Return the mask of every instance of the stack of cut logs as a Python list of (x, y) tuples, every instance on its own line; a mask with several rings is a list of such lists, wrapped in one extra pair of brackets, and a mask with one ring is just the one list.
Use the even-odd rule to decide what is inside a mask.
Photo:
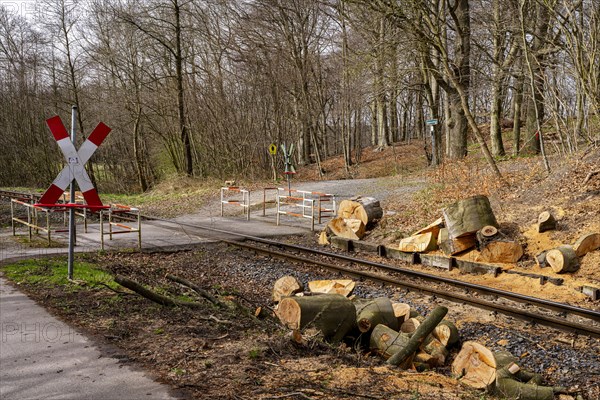
[(309, 292), (304, 292), (304, 286), (293, 276), (284, 276), (276, 282), (273, 289), (273, 300), (278, 303), (275, 313), (284, 325), (293, 330), (291, 337), (296, 343), (304, 343), (303, 332), (315, 332), (331, 343), (338, 343), (342, 341), (358, 342), (384, 358), (391, 364), (421, 369), (443, 366), (448, 355), (447, 347), (457, 344), (459, 338), (458, 330), (452, 322), (443, 318), (447, 312), (446, 307), (438, 307), (426, 317), (422, 316), (407, 304), (393, 302), (385, 296), (373, 299), (348, 298), (356, 285), (350, 280), (335, 280), (313, 281), (308, 283)]
[[(587, 233), (582, 236), (572, 245), (561, 245), (553, 249), (546, 250), (536, 256), (536, 262), (541, 267), (549, 267), (556, 273), (561, 273), (576, 272), (580, 266), (580, 258), (590, 252), (600, 248), (600, 233)], [(540, 233), (556, 229), (557, 223), (553, 215), (548, 211), (543, 211), (538, 218), (538, 232)]]
[(328, 236), (332, 234), (336, 236), (354, 240), (359, 240), (363, 237), (368, 229), (373, 227), (376, 222), (383, 217), (383, 211), (378, 200), (372, 197), (355, 197), (351, 199), (342, 201), (339, 206), (337, 216), (330, 221), (325, 229), (321, 234), (319, 239), (319, 243), (324, 245), (329, 244), (328, 240)]
[(402, 239), (399, 244), (399, 250), (406, 252), (426, 252), (441, 249), (447, 256), (453, 256), (477, 247), (480, 252), (477, 261), (500, 263), (515, 263), (523, 256), (523, 248), (518, 242), (500, 230), (488, 198), (482, 195), (478, 195), (458, 201), (442, 210), (443, 216), (428, 226), (416, 232), (412, 236)]
[[(295, 344), (304, 345), (309, 337), (320, 337), (332, 343), (349, 342), (355, 348), (359, 347), (385, 358), (387, 364), (419, 371), (444, 366), (449, 356), (448, 348), (459, 344), (460, 338), (456, 325), (445, 317), (448, 311), (445, 307), (438, 306), (426, 316), (422, 316), (407, 304), (394, 302), (384, 297), (371, 299), (349, 298), (356, 284), (351, 280), (325, 280), (308, 282), (308, 292), (304, 292), (304, 285), (293, 276), (285, 276), (275, 282), (272, 297), (277, 306), (275, 312), (280, 321), (293, 332), (288, 336)], [(526, 400), (549, 400), (564, 388), (541, 386), (541, 376), (521, 369), (517, 364), (518, 359), (507, 352), (493, 352), (477, 342), (468, 341), (464, 343), (452, 364), (452, 373), (465, 384), (474, 388), (494, 391), (501, 396)]]

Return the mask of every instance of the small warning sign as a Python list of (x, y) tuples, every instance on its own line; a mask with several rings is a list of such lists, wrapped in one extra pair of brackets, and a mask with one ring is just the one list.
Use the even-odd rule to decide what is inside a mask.
[(272, 155), (276, 155), (277, 151), (277, 146), (274, 144), (270, 144), (269, 148), (268, 149), (269, 153)]

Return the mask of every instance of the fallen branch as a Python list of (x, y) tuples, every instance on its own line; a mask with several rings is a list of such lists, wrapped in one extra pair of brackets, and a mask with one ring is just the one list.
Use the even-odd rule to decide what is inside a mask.
[(204, 308), (204, 306), (200, 303), (177, 300), (171, 298), (157, 293), (150, 290), (138, 283), (128, 278), (118, 275), (114, 277), (114, 281), (123, 286), (154, 302), (164, 306), (198, 308)]
[(205, 290), (200, 287), (192, 282), (180, 277), (170, 274), (166, 274), (166, 278), (170, 280), (190, 288), (204, 298), (209, 301), (213, 304), (226, 309), (226, 305), (218, 300)]
[(596, 171), (592, 171), (589, 173), (588, 174), (582, 183), (584, 186), (591, 178), (591, 177), (595, 175), (600, 173), (600, 170), (594, 170)]

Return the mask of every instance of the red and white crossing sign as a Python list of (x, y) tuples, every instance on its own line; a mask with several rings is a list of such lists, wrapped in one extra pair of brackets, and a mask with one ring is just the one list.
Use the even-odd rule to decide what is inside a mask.
[(58, 201), (60, 197), (75, 178), (88, 206), (97, 207), (102, 207), (103, 205), (94, 186), (89, 177), (84, 167), (87, 162), (110, 132), (111, 128), (101, 122), (96, 127), (77, 151), (69, 136), (68, 132), (59, 116), (55, 116), (46, 120), (47, 124), (62, 152), (65, 158), (67, 164), (58, 175), (39, 201), (39, 206), (46, 206), (55, 205)]

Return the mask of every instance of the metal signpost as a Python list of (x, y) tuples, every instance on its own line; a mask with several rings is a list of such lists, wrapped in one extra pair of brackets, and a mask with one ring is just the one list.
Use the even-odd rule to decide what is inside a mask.
[(288, 193), (291, 197), (291, 175), (295, 174), (296, 172), (295, 168), (293, 164), (292, 158), (294, 150), (294, 144), (292, 143), (287, 149), (285, 144), (281, 144), (281, 148), (284, 158), (284, 162), (285, 166), (284, 173), (287, 177), (288, 189)]
[(432, 143), (432, 160), (436, 160), (436, 148), (435, 129), (435, 125), (439, 124), (437, 119), (428, 119), (430, 120), (426, 120), (426, 125), (430, 126), (430, 131)]
[[(76, 120), (77, 106), (72, 106), (71, 134), (70, 137), (60, 117), (56, 116), (45, 120), (62, 152), (66, 162), (65, 166), (35, 206), (47, 208), (58, 207), (70, 207), (69, 221), (68, 279), (73, 279), (73, 268), (75, 237), (75, 207), (84, 208), (101, 209), (110, 207), (103, 205), (94, 186), (85, 169), (85, 165), (112, 129), (100, 122), (79, 149), (75, 149), (76, 129)], [(76, 204), (74, 182), (76, 181), (87, 204), (87, 205)], [(70, 185), (70, 204), (58, 204), (59, 199)]]

